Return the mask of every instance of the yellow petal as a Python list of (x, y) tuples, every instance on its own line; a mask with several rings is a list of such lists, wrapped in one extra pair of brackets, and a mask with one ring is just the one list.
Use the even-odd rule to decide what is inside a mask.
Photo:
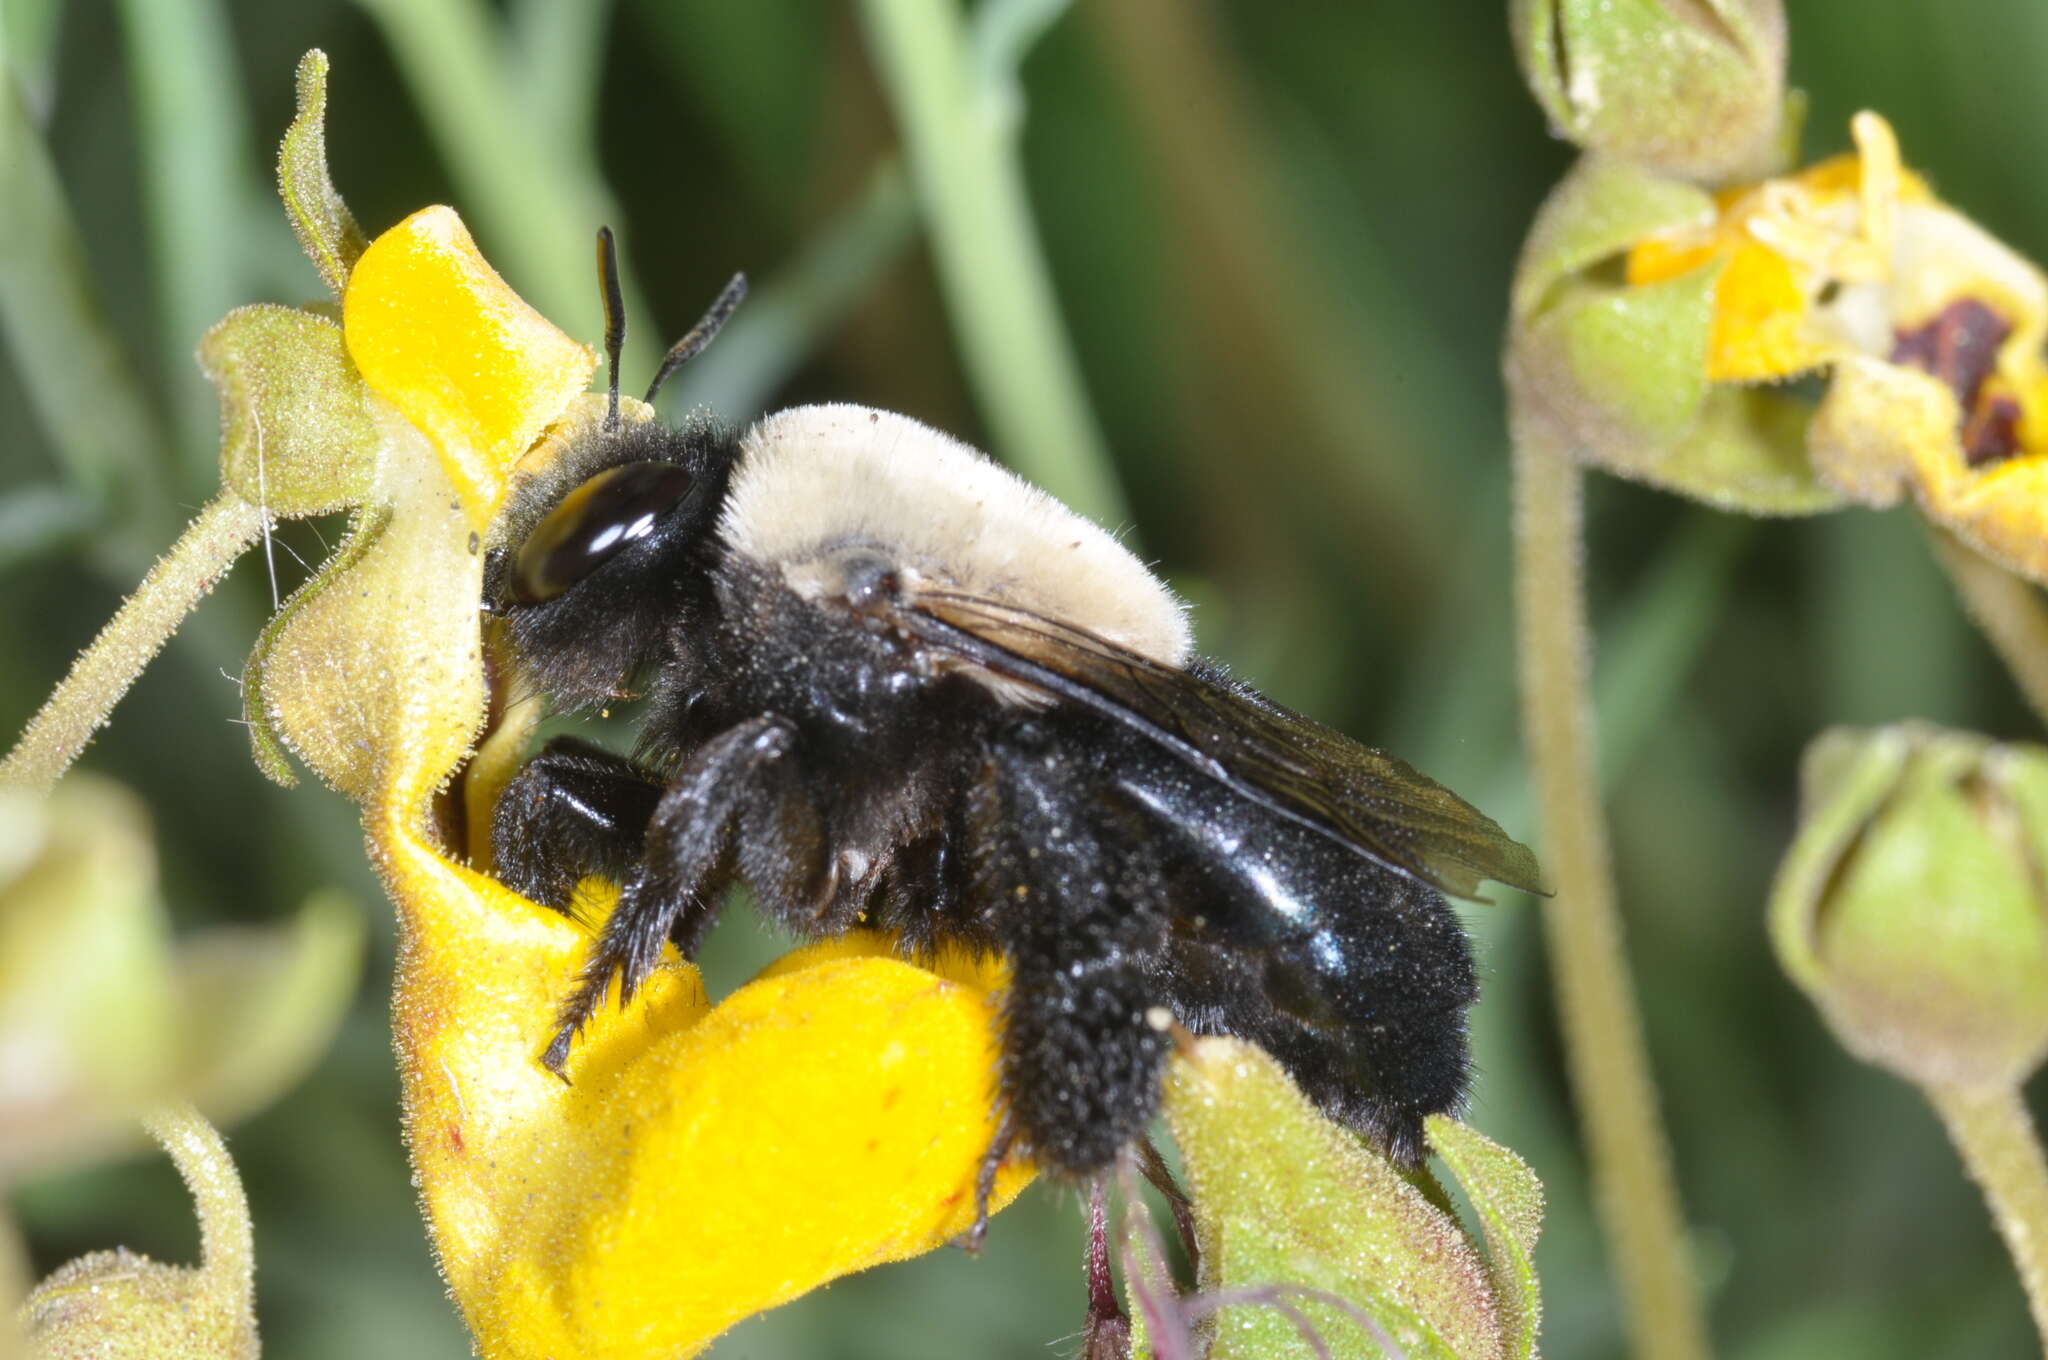
[(477, 530), (487, 526), (497, 507), (505, 471), (589, 382), (598, 356), (563, 333), (521, 300), (485, 261), (455, 211), (437, 206), (421, 210), (371, 242), (350, 273), (344, 301), (344, 333), (350, 354), (368, 385), (434, 442)]
[(1926, 374), (1874, 359), (1850, 358), (1839, 364), (1808, 435), (1817, 466), (1830, 481), (1862, 503), (1881, 506), (1894, 504), (1910, 490), (1925, 514), (2003, 564), (2038, 581), (2048, 581), (2048, 459), (2027, 454), (1981, 469), (1968, 466), (1957, 433), (1960, 410), (1950, 389)]
[[(734, 1322), (859, 1268), (918, 1254), (957, 1236), (972, 1220), (974, 1175), (991, 1136), (994, 1015), (986, 991), (881, 956), (881, 941), (857, 937), (799, 952), (711, 1009), (694, 969), (671, 958), (627, 1011), (606, 1006), (573, 1057), (568, 1087), (535, 1063), (587, 941), (582, 929), (400, 837), (388, 867), (409, 911), (398, 1017), (408, 1135), (445, 1275), (486, 1353), (503, 1357), (690, 1355)], [(998, 1180), (998, 1207), (1030, 1178), (1012, 1168)]]
[(1830, 284), (1878, 282), (1890, 278), (1899, 210), (1934, 202), (1924, 181), (1899, 166), (1897, 144), (1886, 122), (1865, 112), (1853, 122), (1859, 153), (1833, 157), (1794, 175), (1728, 190), (1718, 196), (1715, 221), (1668, 230), (1635, 243), (1625, 259), (1626, 281), (1635, 286), (1656, 283), (1722, 259), (1725, 264), (1716, 286), (1714, 317), (1706, 366), (1710, 381), (1746, 383), (1776, 381), (1812, 371), (1853, 350), (1850, 337), (1815, 305)]

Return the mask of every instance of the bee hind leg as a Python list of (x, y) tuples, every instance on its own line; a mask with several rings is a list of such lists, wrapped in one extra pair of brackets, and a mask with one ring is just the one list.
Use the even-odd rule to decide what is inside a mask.
[(999, 1119), (997, 1129), (978, 1165), (975, 1186), (975, 1217), (969, 1228), (950, 1243), (972, 1254), (979, 1252), (985, 1241), (991, 1213), (990, 1207), (997, 1175), (1018, 1142), (1015, 1121), (1006, 1113)]
[(1054, 741), (997, 747), (992, 818), (977, 829), (986, 844), (977, 892), (987, 900), (1013, 971), (1002, 1014), (1001, 1098), (1039, 1164), (1078, 1179), (1103, 1171), (1145, 1130), (1160, 1102), (1160, 1072), (1171, 1045), (1154, 978), (1167, 941), (1166, 902), (1155, 842), (1137, 810), (1124, 805), (1111, 782), (1071, 745)]

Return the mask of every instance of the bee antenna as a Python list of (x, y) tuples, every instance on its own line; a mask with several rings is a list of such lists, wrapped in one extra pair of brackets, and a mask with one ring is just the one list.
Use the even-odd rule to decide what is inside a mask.
[(609, 373), (609, 404), (604, 428), (609, 431), (619, 428), (619, 368), (626, 328), (626, 323), (614, 235), (608, 226), (601, 226), (597, 233), (597, 253), (605, 321), (605, 344)]
[(746, 295), (747, 283), (744, 273), (736, 273), (695, 326), (671, 347), (665, 356), (643, 400), (651, 405), (662, 385), (672, 373), (705, 349), (712, 341)]

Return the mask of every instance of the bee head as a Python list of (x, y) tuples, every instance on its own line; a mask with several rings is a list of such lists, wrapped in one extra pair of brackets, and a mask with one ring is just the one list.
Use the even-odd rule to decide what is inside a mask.
[[(621, 421), (618, 370), (625, 326), (613, 239), (608, 227), (597, 234), (610, 374), (608, 411), (602, 421), (566, 438), (552, 460), (515, 485), (495, 528), (485, 571), (483, 609), (507, 621), (515, 652), (537, 686), (561, 703), (585, 706), (618, 697), (632, 674), (655, 657), (666, 629), (702, 588), (712, 562), (716, 520), (723, 503), (737, 442), (729, 431), (701, 411), (673, 429), (650, 417)], [(666, 356), (645, 397), (650, 406), (666, 378), (709, 343), (745, 293), (744, 276), (735, 276), (705, 316)]]

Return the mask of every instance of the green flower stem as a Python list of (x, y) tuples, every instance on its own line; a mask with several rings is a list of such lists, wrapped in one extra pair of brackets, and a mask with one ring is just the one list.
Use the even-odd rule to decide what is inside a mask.
[(2016, 1088), (1970, 1089), (1929, 1085), (1922, 1089), (1946, 1127), (1971, 1177), (1979, 1184), (2014, 1261), (2044, 1347), (2048, 1347), (2048, 1162), (2021, 1094)]
[(957, 7), (924, 0), (863, 0), (862, 14), (867, 37), (897, 118), (961, 351), (999, 451), (1019, 472), (1074, 508), (1108, 525), (1122, 524), (1129, 517), (1064, 333), (1043, 253), (1030, 212), (1005, 97), (1016, 97), (981, 77)]
[(163, 1146), (194, 1198), (201, 1232), (201, 1268), (218, 1299), (238, 1299), (243, 1312), (250, 1310), (254, 1260), (253, 1237), (247, 1200), (237, 1172), (218, 1131), (192, 1106), (182, 1103), (147, 1115), (143, 1122), (151, 1137)]
[(18, 743), (0, 764), (0, 784), (48, 790), (79, 755), (117, 703), (183, 619), (263, 530), (265, 518), (259, 509), (225, 492), (208, 504), (89, 645), (26, 728)]
[(1598, 784), (1589, 693), (1591, 637), (1584, 604), (1582, 473), (1574, 463), (1518, 440), (1514, 453), (1516, 570), (1520, 678), (1525, 726), (1537, 792), (1546, 866), (1556, 893), (1544, 906), (1545, 927), (1573, 1089), (1583, 1122), (1596, 1206), (1618, 1281), (1634, 1354), (1644, 1360), (1700, 1360), (1710, 1352), (1625, 953)]
[(1969, 615), (1983, 631), (2036, 715), (2048, 724), (2048, 612), (2035, 585), (2012, 574), (1949, 533), (1937, 529), (1932, 531), (1936, 556), (1948, 574)]

